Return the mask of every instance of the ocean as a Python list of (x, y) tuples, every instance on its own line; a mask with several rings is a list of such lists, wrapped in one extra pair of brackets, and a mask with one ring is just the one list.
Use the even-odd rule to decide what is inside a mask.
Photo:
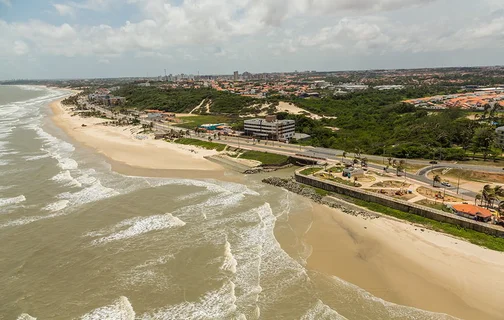
[[(113, 172), (104, 157), (73, 141), (51, 122), (48, 102), (68, 95), (68, 91), (28, 86), (0, 86), (0, 319), (324, 319), (453, 319), (448, 316), (386, 302), (343, 280), (307, 269), (306, 260), (310, 254), (310, 247), (301, 240), (311, 225), (310, 215), (311, 203), (304, 198), (261, 183), (262, 175), (247, 176), (246, 184), (208, 179), (155, 178), (127, 176)], [(229, 178), (237, 174), (230, 171)]]

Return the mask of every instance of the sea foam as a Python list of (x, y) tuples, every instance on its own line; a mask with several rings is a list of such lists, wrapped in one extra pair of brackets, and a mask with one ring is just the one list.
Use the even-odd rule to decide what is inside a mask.
[[(126, 227), (128, 228), (118, 231), (114, 231), (107, 236), (93, 240), (91, 244), (95, 245), (102, 244), (114, 241), (132, 238), (149, 232), (184, 226), (185, 222), (169, 213), (165, 214), (145, 217), (138, 217), (122, 221), (112, 228), (112, 231)], [(91, 233), (87, 235), (94, 235)]]
[(184, 319), (224, 319), (237, 318), (237, 315), (235, 315), (236, 307), (235, 287), (233, 282), (229, 281), (223, 285), (220, 289), (206, 293), (204, 296), (197, 301), (193, 302), (186, 302), (160, 309), (152, 313), (143, 314), (139, 319), (144, 320)]
[(300, 319), (301, 320), (317, 320), (321, 319), (342, 320), (346, 320), (348, 319), (344, 317), (326, 305), (322, 302), (322, 301), (318, 300), (317, 301), (313, 307), (308, 310), (307, 311)]
[(59, 211), (67, 207), (67, 206), (69, 202), (68, 200), (62, 200), (49, 204), (42, 209), (44, 210), (54, 212)]
[(24, 195), (20, 195), (20, 196), (9, 198), (0, 198), (0, 207), (6, 206), (9, 205), (13, 205), (26, 201), (26, 199)]
[(28, 314), (24, 313), (20, 315), (17, 318), (17, 320), (37, 320), (37, 318), (31, 316)]
[(72, 177), (70, 172), (67, 170), (65, 171), (63, 171), (52, 177), (51, 180), (54, 181), (63, 183), (67, 186), (81, 187), (81, 183)]
[(231, 247), (230, 242), (226, 241), (224, 253), (224, 259), (223, 263), (221, 267), (222, 270), (229, 271), (236, 274), (236, 270), (237, 262), (233, 255), (231, 251)]
[(105, 319), (110, 320), (135, 320), (135, 313), (130, 302), (126, 297), (122, 296), (110, 305), (98, 308), (86, 314), (79, 319), (84, 320), (101, 320)]

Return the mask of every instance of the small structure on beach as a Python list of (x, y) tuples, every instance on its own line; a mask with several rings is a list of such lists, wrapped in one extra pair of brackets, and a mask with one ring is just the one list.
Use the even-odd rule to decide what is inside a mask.
[(451, 206), (455, 214), (470, 219), (480, 221), (487, 222), (491, 220), (493, 215), (490, 210), (478, 206), (467, 204), (456, 204)]

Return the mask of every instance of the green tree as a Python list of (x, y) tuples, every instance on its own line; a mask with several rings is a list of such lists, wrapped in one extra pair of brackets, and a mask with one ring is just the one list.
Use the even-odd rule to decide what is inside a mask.
[(477, 201), (480, 201), (480, 205), (482, 200), (482, 195), (483, 194), (479, 193), (477, 195), (476, 193), (475, 199), (475, 203), (473, 204), (477, 205)]
[(484, 126), (486, 127), (481, 127), (476, 129), (472, 140), (473, 144), (473, 149), (472, 149), (474, 153), (478, 152), (478, 151), (483, 153), (484, 160), (486, 161), (489, 153), (490, 153), (491, 149), (495, 142), (496, 134), (493, 128), (489, 126)]

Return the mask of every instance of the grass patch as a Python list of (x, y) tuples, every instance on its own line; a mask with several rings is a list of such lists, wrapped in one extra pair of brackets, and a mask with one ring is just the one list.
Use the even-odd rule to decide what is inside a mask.
[(458, 226), (433, 220), (409, 213), (398, 210), (375, 203), (353, 198), (348, 196), (336, 195), (339, 197), (352, 203), (365, 208), (377, 212), (403, 220), (413, 223), (422, 225), (429, 229), (444, 233), (461, 238), (470, 242), (471, 243), (497, 251), (504, 251), (504, 238), (496, 237)]
[(326, 191), (326, 190), (314, 187), (310, 187), (313, 189), (314, 189), (317, 194), (324, 197), (329, 195), (332, 193), (328, 191)]
[(316, 177), (327, 180), (342, 184), (353, 187), (361, 187), (362, 185), (353, 179), (350, 180), (348, 179), (337, 177), (333, 177), (332, 175), (325, 173), (320, 173), (315, 175)]
[(196, 116), (180, 117), (183, 122), (175, 125), (175, 126), (187, 129), (194, 129), (194, 128), (204, 124), (222, 123), (226, 123), (231, 124), (236, 121), (234, 118), (223, 116), (205, 115)]
[(416, 204), (428, 207), (442, 211), (447, 212), (451, 212), (442, 202), (438, 202), (432, 201), (425, 199), (415, 202)]
[(311, 175), (323, 169), (321, 168), (307, 168), (303, 170), (300, 173), (300, 174), (305, 175)]
[(209, 150), (213, 150), (222, 151), (225, 149), (226, 145), (212, 142), (203, 141), (195, 139), (187, 138), (183, 138), (175, 140), (175, 143), (187, 145), (192, 145), (204, 148)]
[(240, 158), (251, 160), (255, 160), (260, 162), (264, 165), (282, 165), (288, 162), (289, 157), (287, 156), (264, 152), (254, 151), (246, 151), (240, 155)]

